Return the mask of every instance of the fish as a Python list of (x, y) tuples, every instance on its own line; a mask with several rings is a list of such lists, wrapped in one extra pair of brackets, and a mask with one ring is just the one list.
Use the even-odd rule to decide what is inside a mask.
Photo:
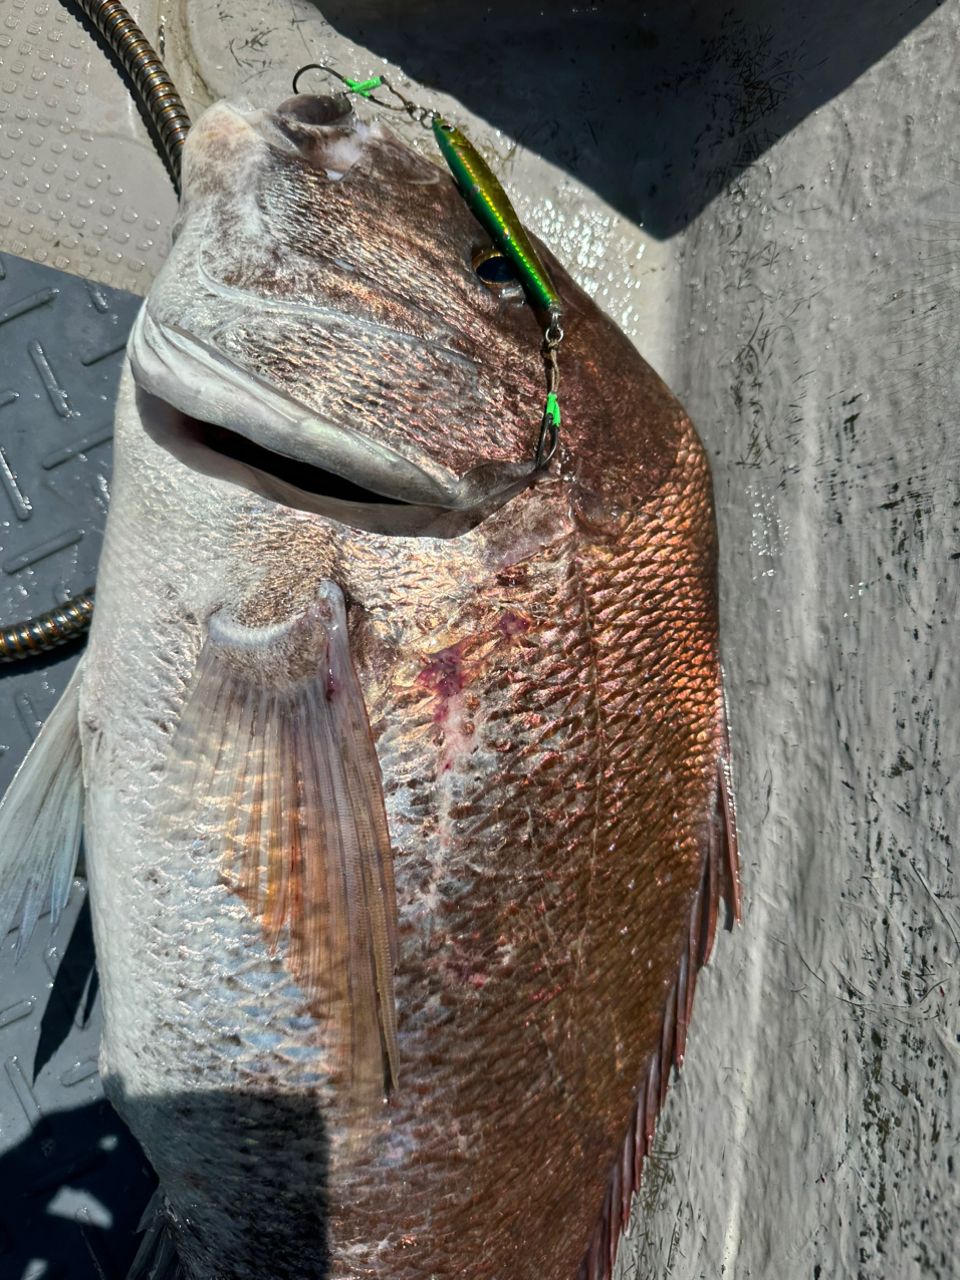
[(0, 921), (19, 921), (22, 946), (47, 907), (55, 920), (69, 896), (82, 832), (103, 1006), (103, 1087), (157, 1172), (159, 1193), (134, 1274), (206, 1280), (448, 1280), (608, 1280), (673, 1071), (683, 1060), (697, 973), (710, 955), (721, 916), (740, 918), (739, 872), (719, 641), (716, 532), (708, 460), (690, 419), (655, 371), (545, 247), (537, 246), (563, 303), (563, 435), (547, 466), (535, 461), (543, 395), (542, 329), (524, 295), (476, 269), (496, 249), (447, 172), (336, 95), (296, 95), (273, 109), (223, 101), (205, 111), (187, 137), (174, 242), (132, 329), (116, 409), (115, 466), (92, 632), (79, 666), (0, 805)]

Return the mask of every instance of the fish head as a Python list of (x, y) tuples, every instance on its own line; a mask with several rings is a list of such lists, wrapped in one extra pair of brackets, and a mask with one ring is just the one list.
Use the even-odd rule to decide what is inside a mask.
[[(379, 119), (363, 119), (344, 94), (294, 96), (272, 111), (222, 101), (204, 112), (189, 134), (183, 156), (181, 209), (172, 252), (153, 287), (130, 348), (137, 383), (181, 413), (225, 429), (304, 468), (313, 467), (387, 501), (469, 513), (477, 518), (537, 478), (535, 461), (546, 394), (542, 326), (517, 280), (492, 278), (483, 268), (494, 246), (445, 167), (401, 142)], [(675, 455), (678, 405), (627, 340), (544, 250), (564, 303), (564, 450), (554, 463), (599, 505), (643, 497)]]

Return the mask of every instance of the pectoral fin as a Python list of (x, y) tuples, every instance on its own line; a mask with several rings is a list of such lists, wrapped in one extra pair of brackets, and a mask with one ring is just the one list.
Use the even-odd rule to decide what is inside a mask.
[(289, 622), (267, 627), (245, 627), (224, 610), (212, 617), (172, 748), (169, 793), (187, 825), (220, 857), (223, 877), (260, 921), (269, 944), (280, 949), (318, 1019), (332, 1026), (348, 1088), (356, 1102), (373, 1103), (397, 1080), (397, 1050), (393, 977), (397, 954), (396, 905), (391, 852), (379, 768), (361, 690), (352, 664), (343, 595), (333, 583), (324, 583), (313, 607)]
[(81, 767), (78, 702), (82, 663), (75, 670), (61, 698), (43, 726), (0, 803), (0, 932), (14, 925), (17, 911), (21, 910), (17, 953), (18, 957), (29, 940), (42, 910), (49, 905), (54, 926), (67, 902), (76, 865), (82, 831), (84, 794)]

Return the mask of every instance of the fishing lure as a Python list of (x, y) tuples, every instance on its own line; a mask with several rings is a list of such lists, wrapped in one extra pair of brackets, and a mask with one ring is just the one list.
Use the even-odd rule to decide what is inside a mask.
[[(561, 300), (548, 271), (530, 239), (501, 183), (463, 131), (445, 120), (437, 111), (419, 105), (407, 98), (382, 74), (361, 81), (353, 80), (323, 64), (313, 63), (300, 67), (293, 79), (293, 91), (296, 95), (300, 78), (308, 71), (319, 70), (336, 77), (348, 91), (387, 109), (405, 111), (414, 121), (431, 129), (439, 148), (467, 204), (492, 239), (497, 250), (509, 260), (544, 332), (542, 351), (545, 367), (547, 391), (534, 463), (538, 470), (551, 460), (559, 444), (560, 425), (558, 349), (563, 339)], [(400, 106), (372, 96), (375, 90), (382, 87), (399, 100)]]

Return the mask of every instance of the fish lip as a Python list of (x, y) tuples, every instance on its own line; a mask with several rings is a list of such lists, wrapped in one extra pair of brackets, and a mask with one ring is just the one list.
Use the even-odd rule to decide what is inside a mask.
[(329, 94), (308, 94), (298, 93), (279, 104), (270, 114), (274, 121), (293, 120), (301, 127), (316, 128), (343, 127), (345, 121), (354, 115), (350, 100), (344, 92)]
[(140, 422), (152, 441), (194, 472), (246, 489), (278, 506), (317, 515), (344, 526), (379, 535), (395, 537), (453, 539), (469, 532), (528, 485), (524, 482), (513, 491), (499, 493), (485, 503), (463, 511), (414, 504), (371, 501), (333, 495), (297, 485), (269, 465), (261, 466), (241, 447), (248, 439), (218, 428), (217, 434), (230, 437), (224, 449), (224, 440), (210, 440), (212, 424), (190, 419), (172, 406), (138, 387), (136, 393)]
[[(339, 180), (362, 158), (366, 144), (385, 135), (379, 122), (367, 122), (358, 117), (345, 95), (341, 95), (349, 110), (337, 118), (325, 123), (312, 123), (283, 108), (297, 99), (288, 99), (273, 109), (255, 107), (245, 102), (221, 102), (220, 108), (258, 134), (270, 148), (295, 157)], [(337, 154), (337, 163), (332, 165), (324, 162), (325, 150)], [(346, 150), (348, 157), (347, 164), (341, 158)], [(297, 95), (299, 99), (312, 95)]]
[(149, 298), (136, 317), (128, 345), (128, 356), (136, 386), (188, 418), (224, 428), (273, 453), (330, 472), (352, 484), (398, 503), (464, 513), (485, 509), (516, 494), (534, 476), (534, 463), (481, 462), (460, 477), (436, 467), (429, 471), (385, 444), (326, 420), (214, 346), (174, 324), (159, 322), (150, 315)]

